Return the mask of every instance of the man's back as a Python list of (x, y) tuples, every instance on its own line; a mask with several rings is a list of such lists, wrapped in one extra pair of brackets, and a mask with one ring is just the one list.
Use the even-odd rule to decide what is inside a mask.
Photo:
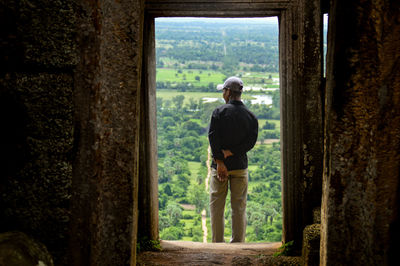
[[(244, 169), (247, 168), (247, 158), (246, 154), (256, 143), (258, 131), (258, 121), (252, 112), (248, 110), (246, 106), (240, 101), (229, 101), (228, 103), (219, 107), (214, 110), (211, 121), (209, 134), (210, 144), (213, 152), (213, 156), (217, 158), (222, 155), (217, 153), (221, 149), (232, 151), (233, 155), (224, 160), (228, 170)], [(216, 167), (214, 162), (212, 167)]]

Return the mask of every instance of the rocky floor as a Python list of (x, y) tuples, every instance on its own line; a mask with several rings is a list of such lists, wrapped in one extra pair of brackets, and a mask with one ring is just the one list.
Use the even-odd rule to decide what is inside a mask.
[(143, 252), (138, 254), (137, 265), (300, 265), (300, 257), (285, 257), (281, 256), (275, 257), (273, 255), (281, 245), (281, 242), (271, 243), (204, 243), (180, 241), (161, 241), (162, 251), (158, 252)]

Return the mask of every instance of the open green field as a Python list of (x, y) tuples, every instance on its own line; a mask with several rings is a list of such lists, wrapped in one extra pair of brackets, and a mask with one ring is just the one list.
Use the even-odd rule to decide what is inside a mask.
[[(220, 72), (213, 71), (207, 70), (196, 70), (186, 69), (180, 70), (168, 68), (158, 68), (157, 70), (156, 77), (157, 81), (176, 83), (182, 83), (186, 82), (191, 84), (196, 87), (203, 86), (207, 87), (210, 83), (218, 84), (222, 84), (226, 76)], [(195, 78), (198, 77), (198, 80)]]
[(242, 79), (251, 78), (266, 78), (270, 76), (271, 74), (272, 78), (279, 78), (279, 73), (267, 72), (242, 72), (245, 74), (242, 74)]
[[(225, 74), (217, 71), (211, 70), (187, 69), (163, 68), (157, 68), (156, 73), (156, 80), (159, 82), (170, 82), (171, 84), (186, 83), (190, 83), (194, 87), (208, 87), (211, 82), (215, 87), (219, 84), (222, 84), (226, 78)], [(273, 79), (279, 79), (279, 73), (259, 72), (248, 72), (241, 71), (235, 74), (243, 80), (245, 86), (260, 86), (266, 88), (279, 88), (278, 81), (274, 80)], [(272, 79), (269, 79), (270, 76)]]
[[(216, 98), (221, 99), (221, 103), (223, 101), (222, 98), (222, 93), (220, 92), (179, 92), (175, 90), (157, 90), (157, 98), (161, 98), (164, 100), (172, 100), (172, 98), (177, 96), (178, 95), (182, 95), (185, 97), (184, 102), (184, 104), (188, 104), (191, 98), (197, 102), (199, 99), (208, 98)], [(245, 100), (249, 100), (256, 99), (250, 94), (246, 94), (245, 91), (242, 95), (242, 99)]]
[[(184, 64), (182, 61), (169, 57), (162, 56), (159, 60), (163, 62), (163, 67), (158, 67), (161, 68), (180, 68), (185, 69), (183, 68), (188, 68), (188, 65), (193, 64), (200, 64), (204, 66), (208, 66), (210, 68), (214, 65), (219, 67), (222, 66), (222, 62), (211, 61), (197, 60), (185, 60)], [(168, 49), (172, 47), (172, 46), (171, 42), (165, 41), (159, 44), (161, 45), (158, 47)], [(157, 42), (156, 45), (157, 47)]]
[[(266, 88), (279, 88), (279, 86), (277, 83), (280, 81), (274, 81), (273, 79), (279, 79), (279, 73), (261, 72), (239, 72), (238, 74), (241, 78), (246, 86), (260, 86)], [(270, 75), (272, 79), (270, 79), (269, 80)]]
[(175, 90), (157, 90), (156, 94), (157, 98), (161, 98), (164, 100), (172, 100), (172, 98), (177, 96), (178, 95), (182, 95), (186, 98), (184, 100), (184, 104), (185, 104), (189, 103), (189, 99), (191, 98), (196, 101), (203, 98), (221, 98), (222, 101), (222, 93), (220, 92), (179, 92)]

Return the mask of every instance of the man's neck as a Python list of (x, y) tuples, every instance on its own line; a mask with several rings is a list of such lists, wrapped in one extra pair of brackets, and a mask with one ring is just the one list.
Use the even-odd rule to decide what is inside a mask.
[(228, 101), (241, 101), (241, 97), (232, 97), (228, 99), (230, 100)]

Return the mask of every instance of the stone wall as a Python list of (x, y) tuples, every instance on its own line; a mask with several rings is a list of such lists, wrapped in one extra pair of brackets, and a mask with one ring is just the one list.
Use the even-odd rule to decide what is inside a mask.
[(73, 265), (135, 265), (137, 217), (139, 145), (141, 69), (142, 64), (143, 4), (141, 0), (118, 1), (104, 0), (102, 1), (80, 1), (77, 7), (78, 41), (81, 59), (77, 67), (74, 78), (75, 92), (74, 96), (76, 125), (75, 130), (77, 151), (73, 171), (71, 238), (71, 257)]
[(321, 265), (389, 265), (399, 255), (394, 253), (396, 244), (399, 240), (399, 213), (400, 138), (400, 1), (342, 1), (332, 1), (330, 14), (328, 44), (326, 108), (326, 124), (321, 242)]
[(0, 22), (2, 26), (0, 45), (0, 83), (2, 136), (1, 140), (0, 219), (0, 231), (18, 230), (28, 234), (45, 244), (55, 259), (55, 265), (123, 265), (134, 264), (136, 251), (136, 235), (138, 171), (139, 108), (142, 56), (143, 1), (137, 1), (54, 1), (32, 0), (10, 1), (1, 0), (0, 5)]
[(75, 39), (75, 22), (72, 1), (48, 1), (32, 0), (30, 1), (0, 1), (0, 22), (2, 26), (0, 46), (0, 109), (2, 135), (1, 139), (0, 182), (0, 231), (19, 230), (30, 235), (44, 243), (55, 258), (56, 264), (66, 264), (65, 256), (68, 245), (68, 235), (70, 215), (69, 209), (71, 193), (73, 142), (73, 70), (78, 61)]

